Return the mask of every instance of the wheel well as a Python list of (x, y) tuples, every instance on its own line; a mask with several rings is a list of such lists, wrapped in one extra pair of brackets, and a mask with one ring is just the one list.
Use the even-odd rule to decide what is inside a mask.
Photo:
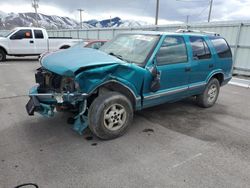
[(131, 102), (134, 109), (135, 109), (136, 104), (136, 100), (134, 94), (127, 88), (121, 84), (114, 82), (110, 82), (108, 83), (107, 83), (99, 87), (94, 93), (91, 101), (93, 101), (93, 98), (95, 98), (99, 95), (105, 92), (114, 91), (118, 92), (122, 94), (128, 98)]
[(0, 45), (0, 50), (2, 50), (7, 54), (8, 54), (6, 50), (6, 49), (1, 46)]
[(211, 78), (215, 78), (219, 81), (220, 85), (221, 85), (224, 80), (224, 75), (222, 73), (218, 73), (212, 76), (214, 77)]
[(59, 48), (60, 49), (67, 49), (71, 47), (68, 45), (64, 45)]

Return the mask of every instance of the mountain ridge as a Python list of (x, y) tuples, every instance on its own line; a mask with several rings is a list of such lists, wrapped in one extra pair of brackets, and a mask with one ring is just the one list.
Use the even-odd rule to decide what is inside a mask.
[[(0, 29), (3, 30), (7, 30), (12, 29), (15, 27), (23, 27), (36, 26), (36, 15), (37, 17), (39, 26), (43, 27), (47, 29), (75, 29), (80, 28), (80, 23), (75, 20), (71, 18), (67, 17), (52, 15), (48, 15), (40, 13), (36, 14), (32, 12), (20, 13), (5, 13), (1, 11), (0, 12)], [(100, 20), (94, 20), (94, 19), (82, 22), (82, 26), (84, 29), (95, 28), (117, 27), (138, 27), (144, 25), (149, 25), (145, 22), (143, 22), (131, 20), (122, 20), (122, 19), (118, 17), (113, 17), (115, 18)]]

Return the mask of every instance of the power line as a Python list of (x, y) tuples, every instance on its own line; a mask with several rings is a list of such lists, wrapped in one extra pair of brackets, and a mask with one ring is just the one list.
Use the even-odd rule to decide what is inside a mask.
[[(188, 3), (201, 2), (209, 2), (209, 9), (208, 18), (208, 22), (210, 22), (212, 10), (213, 2), (213, 0), (176, 0), (176, 1)], [(203, 13), (208, 7), (207, 7), (203, 10), (202, 11), (199, 15)]]

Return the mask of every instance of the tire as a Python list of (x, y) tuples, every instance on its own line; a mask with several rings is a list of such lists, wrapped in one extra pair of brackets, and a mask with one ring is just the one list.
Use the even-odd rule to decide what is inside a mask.
[(0, 62), (2, 62), (6, 61), (6, 54), (1, 48), (0, 50)]
[(131, 103), (129, 99), (123, 95), (117, 92), (108, 92), (99, 96), (94, 100), (89, 109), (88, 115), (89, 127), (93, 134), (99, 138), (104, 140), (108, 140), (116, 138), (123, 135), (131, 124), (133, 119), (133, 108)]
[(219, 81), (215, 78), (212, 78), (207, 85), (203, 93), (203, 94), (197, 96), (197, 101), (198, 105), (204, 108), (208, 108), (213, 106), (216, 102), (219, 94), (220, 89), (220, 85)]

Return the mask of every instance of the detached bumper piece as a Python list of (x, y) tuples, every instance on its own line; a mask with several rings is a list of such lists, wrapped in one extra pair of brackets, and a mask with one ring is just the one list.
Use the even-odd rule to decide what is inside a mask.
[(35, 111), (39, 111), (42, 110), (42, 107), (39, 101), (36, 96), (31, 96), (30, 99), (26, 105), (26, 109), (27, 113), (31, 116), (33, 116)]
[(26, 110), (28, 114), (28, 115), (33, 116), (35, 111), (36, 112), (37, 112), (44, 116), (48, 117), (52, 117), (54, 114), (54, 108), (53, 106), (41, 103), (39, 101), (38, 97), (34, 96), (30, 96), (30, 99), (26, 105)]

